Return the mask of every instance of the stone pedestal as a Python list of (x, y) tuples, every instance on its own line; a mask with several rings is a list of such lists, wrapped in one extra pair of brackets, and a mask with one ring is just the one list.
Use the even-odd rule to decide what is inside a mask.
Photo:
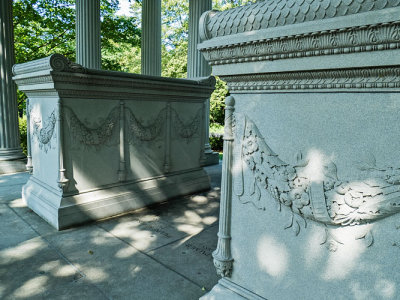
[(224, 12), (208, 12), (203, 14), (200, 25), (203, 41), (199, 48), (213, 67), (213, 73), (226, 81), (231, 95), (227, 100), (220, 222), (217, 250), (213, 254), (215, 266), (222, 279), (204, 299), (398, 299), (400, 295), (400, 274), (394, 266), (400, 258), (400, 124), (399, 119), (400, 97), (400, 3), (377, 0), (372, 6), (367, 0), (351, 3), (330, 1), (291, 2), (261, 2)]
[[(198, 49), (197, 46), (200, 41), (199, 26), (199, 21), (202, 14), (207, 11), (212, 9), (212, 0), (189, 0), (189, 31), (188, 56), (187, 77), (192, 78), (208, 76), (211, 74), (211, 68)], [(209, 117), (210, 111), (210, 99), (207, 100), (205, 110), (206, 114), (205, 131), (206, 136), (205, 137), (206, 142), (205, 145), (205, 152), (206, 158), (205, 165), (219, 164), (219, 153), (213, 152), (209, 143), (209, 129), (210, 121)]]
[(76, 57), (77, 63), (88, 68), (101, 69), (101, 36), (100, 5), (100, 0), (76, 0)]
[(25, 157), (20, 146), (20, 140), (18, 124), (18, 119), (17, 100), (15, 84), (12, 80), (12, 67), (14, 63), (14, 44), (12, 17), (12, 0), (5, 0), (0, 2), (0, 90), (0, 174), (11, 173), (25, 171), (24, 161), (20, 160)]
[(142, 7), (142, 18), (141, 61), (141, 74), (146, 75), (161, 76), (161, 0), (143, 0)]
[(29, 132), (33, 174), (23, 189), (23, 198), (30, 208), (56, 228), (61, 229), (81, 223), (114, 215), (175, 197), (208, 189), (210, 185), (208, 176), (202, 168), (204, 161), (204, 152), (201, 147), (204, 143), (204, 103), (214, 89), (215, 79), (210, 77), (195, 80), (166, 78), (88, 69), (70, 62), (61, 55), (53, 55), (47, 58), (14, 66), (14, 78), (20, 89), (26, 93), (29, 99)]

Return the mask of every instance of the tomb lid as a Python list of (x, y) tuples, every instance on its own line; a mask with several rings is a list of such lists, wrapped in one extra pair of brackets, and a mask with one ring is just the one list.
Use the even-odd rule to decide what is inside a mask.
[(200, 33), (202, 41), (220, 37), (229, 36), (244, 33), (248, 33), (265, 29), (276, 28), (299, 24), (348, 16), (353, 16), (352, 20), (356, 14), (361, 14), (389, 8), (399, 7), (400, 0), (268, 0), (224, 11), (211, 11), (204, 13), (201, 19), (201, 28)]

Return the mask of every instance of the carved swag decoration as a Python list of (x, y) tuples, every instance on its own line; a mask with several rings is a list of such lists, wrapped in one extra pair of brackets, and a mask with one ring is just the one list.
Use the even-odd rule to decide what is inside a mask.
[(109, 143), (114, 132), (116, 128), (119, 124), (119, 107), (113, 108), (105, 119), (100, 119), (90, 127), (86, 126), (77, 116), (71, 108), (66, 107), (65, 109), (66, 119), (68, 123), (70, 131), (71, 136), (73, 140), (80, 143), (87, 147), (93, 146), (96, 147)]
[(189, 143), (190, 139), (194, 137), (195, 135), (199, 130), (200, 126), (202, 123), (202, 109), (199, 109), (193, 119), (193, 120), (186, 123), (181, 120), (177, 111), (173, 109), (172, 108), (173, 120), (173, 124), (175, 131), (181, 139), (186, 139), (187, 143)]
[[(129, 143), (133, 144), (137, 140), (144, 142), (149, 142), (154, 140), (161, 135), (166, 123), (168, 109), (172, 110), (174, 129), (179, 137), (188, 141), (198, 132), (201, 124), (201, 109), (198, 110), (192, 121), (186, 123), (181, 120), (177, 111), (167, 107), (160, 110), (156, 118), (146, 125), (138, 119), (129, 107), (125, 109), (127, 121), (128, 137)], [(113, 108), (105, 119), (100, 118), (90, 126), (85, 125), (77, 116), (71, 108), (66, 107), (65, 112), (71, 135), (75, 141), (88, 147), (93, 146), (98, 147), (102, 145), (110, 144), (115, 131), (120, 126), (119, 123), (121, 117), (119, 107)]]
[[(321, 183), (313, 182), (301, 173), (309, 162), (302, 157), (301, 153), (297, 155), (297, 163), (293, 166), (281, 160), (270, 148), (254, 123), (249, 118), (236, 113), (234, 127), (236, 137), (235, 160), (241, 162), (234, 166), (235, 181), (234, 186), (234, 192), (243, 203), (251, 202), (257, 209), (266, 209), (261, 197), (261, 191), (266, 189), (277, 202), (280, 211), (282, 204), (291, 210), (290, 221), (286, 228), (292, 227), (298, 236), (301, 226), (306, 227), (308, 219), (330, 226), (338, 227), (365, 224), (387, 217), (400, 211), (400, 169), (391, 167), (377, 167), (375, 158), (371, 157), (368, 162), (358, 165), (359, 169), (368, 174), (368, 180), (343, 181), (338, 178), (336, 165), (330, 161), (324, 168), (324, 179)], [(243, 166), (244, 162), (253, 175), (248, 192), (252, 196), (250, 201), (242, 197), (245, 193), (243, 174)], [(329, 250), (334, 251), (340, 242), (327, 229), (325, 237), (321, 244), (326, 244)], [(372, 232), (368, 231), (355, 239), (363, 239), (368, 247), (373, 243)]]

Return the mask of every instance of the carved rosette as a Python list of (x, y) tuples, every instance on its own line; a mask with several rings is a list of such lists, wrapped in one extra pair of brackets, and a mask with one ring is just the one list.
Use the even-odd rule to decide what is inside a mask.
[(230, 170), (232, 169), (233, 161), (233, 144), (234, 140), (232, 128), (233, 126), (233, 114), (235, 101), (233, 97), (230, 96), (226, 98), (225, 117), (224, 150), (224, 157), (222, 169), (221, 191), (220, 212), (220, 216), (217, 249), (213, 252), (214, 264), (217, 270), (217, 274), (223, 277), (230, 277), (233, 269), (233, 259), (231, 255), (231, 248), (230, 244), (231, 240), (231, 217), (232, 195), (232, 176)]

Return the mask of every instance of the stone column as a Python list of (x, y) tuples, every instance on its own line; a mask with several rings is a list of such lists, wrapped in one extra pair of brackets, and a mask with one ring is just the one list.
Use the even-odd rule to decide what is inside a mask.
[[(188, 78), (203, 77), (211, 75), (211, 68), (202, 55), (197, 49), (197, 44), (200, 43), (199, 26), (199, 21), (201, 16), (204, 12), (212, 9), (212, 0), (189, 0), (189, 35), (188, 52), (187, 75)], [(219, 164), (219, 155), (211, 150), (209, 142), (209, 129), (210, 121), (209, 117), (210, 111), (210, 100), (207, 98), (205, 112), (205, 136), (205, 158), (206, 156), (205, 165)]]
[(161, 76), (161, 0), (143, 0), (142, 9), (142, 18), (141, 63), (141, 70), (142, 74), (147, 75)]
[(100, 0), (76, 0), (76, 62), (87, 68), (97, 69), (101, 69), (101, 54), (100, 15)]
[(18, 124), (18, 115), (16, 89), (14, 82), (12, 80), (12, 67), (15, 61), (14, 54), (14, 42), (12, 16), (12, 0), (2, 0), (0, 3), (0, 88), (0, 174), (16, 172), (25, 170), (24, 162), (19, 159), (24, 158), (20, 144), (20, 140)]

